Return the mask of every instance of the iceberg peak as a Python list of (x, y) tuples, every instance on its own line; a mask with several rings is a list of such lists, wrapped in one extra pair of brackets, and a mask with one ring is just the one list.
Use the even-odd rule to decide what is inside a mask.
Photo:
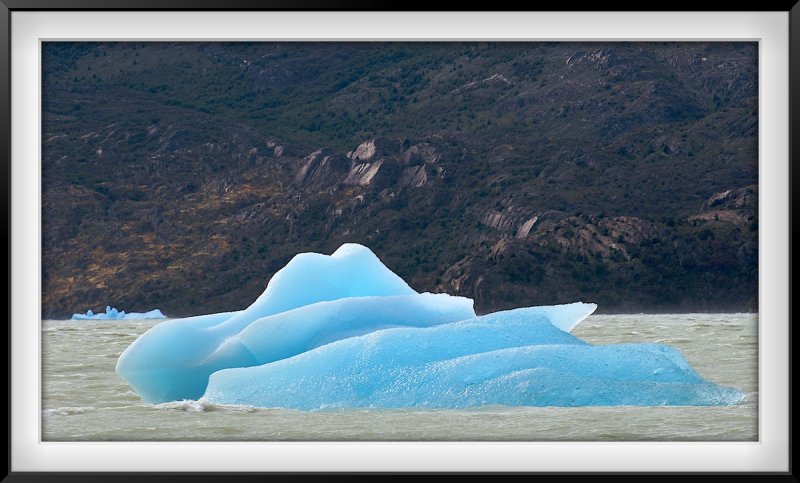
[(331, 255), (332, 257), (343, 258), (350, 256), (363, 256), (372, 258), (379, 263), (381, 263), (377, 256), (368, 248), (360, 244), (354, 243), (344, 243)]
[(284, 268), (280, 269), (271, 279), (262, 295), (247, 310), (258, 311), (263, 315), (269, 315), (318, 302), (335, 300), (348, 297), (373, 296), (410, 295), (417, 293), (400, 277), (387, 268), (369, 248), (355, 243), (342, 244), (332, 255), (327, 255), (309, 252), (295, 255)]

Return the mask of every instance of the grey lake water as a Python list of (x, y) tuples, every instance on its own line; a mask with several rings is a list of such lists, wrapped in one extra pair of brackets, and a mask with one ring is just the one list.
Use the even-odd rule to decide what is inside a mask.
[(464, 410), (369, 409), (304, 411), (213, 405), (187, 401), (155, 405), (143, 403), (136, 394), (115, 372), (115, 364), (121, 352), (143, 332), (164, 320), (44, 321), (42, 326), (41, 433), (42, 441), (753, 441), (758, 440), (758, 314), (661, 314), (657, 315), (591, 315), (571, 332), (589, 343), (662, 342), (680, 349), (696, 370), (709, 381), (738, 389), (748, 395), (743, 403), (734, 406), (712, 407), (486, 407)]

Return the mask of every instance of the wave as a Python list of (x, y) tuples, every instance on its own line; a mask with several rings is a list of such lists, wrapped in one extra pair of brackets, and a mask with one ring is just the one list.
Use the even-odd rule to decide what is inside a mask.
[(53, 416), (60, 416), (82, 414), (87, 411), (95, 409), (94, 407), (60, 407), (53, 409), (46, 409), (42, 411), (42, 415), (46, 417)]

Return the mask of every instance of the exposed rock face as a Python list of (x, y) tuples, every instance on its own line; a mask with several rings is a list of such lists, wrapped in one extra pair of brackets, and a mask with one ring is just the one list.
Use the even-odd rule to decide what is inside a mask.
[(277, 158), (284, 154), (284, 147), (273, 140), (266, 142), (266, 146), (271, 149), (272, 149), (272, 154), (274, 158)]
[(495, 84), (504, 85), (511, 85), (511, 81), (503, 75), (498, 73), (494, 73), (488, 77), (480, 80), (471, 81), (453, 90), (451, 94), (460, 94), (466, 91), (472, 90), (489, 85)]
[(366, 141), (358, 146), (355, 150), (347, 153), (347, 157), (354, 160), (359, 161), (359, 160), (364, 161), (370, 160), (374, 157), (376, 148), (374, 139), (370, 141)]
[(535, 215), (523, 222), (518, 229), (516, 234), (517, 238), (523, 238), (527, 237), (531, 230), (538, 220), (538, 216)]
[(753, 217), (752, 215), (732, 210), (709, 210), (698, 215), (692, 216), (687, 219), (690, 221), (694, 221), (717, 222), (722, 221), (732, 223), (738, 225), (743, 225), (752, 221)]
[(728, 209), (739, 209), (752, 208), (757, 204), (758, 185), (751, 185), (736, 189), (730, 189), (716, 193), (709, 197), (703, 204), (702, 209), (704, 210), (725, 208)]
[(416, 166), (405, 168), (401, 180), (401, 186), (409, 186), (417, 188), (420, 188), (424, 186), (427, 180), (427, 173), (424, 164), (419, 166)]
[(594, 219), (588, 222), (578, 217), (569, 217), (558, 223), (553, 224), (550, 228), (537, 233), (535, 238), (537, 242), (545, 246), (554, 242), (560, 249), (567, 251), (594, 255), (604, 259), (611, 259), (616, 252), (629, 259), (626, 247), (632, 245), (637, 246), (644, 240), (649, 239), (657, 235), (658, 229), (655, 223), (632, 217), (621, 217)]
[(347, 184), (365, 186), (370, 184), (378, 173), (378, 172), (383, 164), (383, 160), (377, 160), (374, 162), (370, 162), (355, 164), (352, 166), (344, 182)]
[(402, 160), (404, 164), (411, 165), (418, 165), (422, 163), (429, 164), (433, 164), (440, 160), (441, 157), (433, 145), (429, 143), (421, 143), (410, 146), (402, 155)]
[(295, 183), (302, 185), (307, 184), (324, 182), (328, 183), (332, 180), (337, 179), (348, 172), (349, 162), (346, 158), (328, 149), (323, 148), (313, 152), (305, 158), (295, 178)]
[(722, 222), (728, 222), (737, 225), (746, 225), (755, 222), (757, 211), (757, 203), (758, 185), (751, 185), (736, 189), (731, 189), (716, 193), (709, 197), (703, 204), (701, 213), (688, 218), (689, 221)]
[(381, 158), (376, 157), (377, 144), (375, 140), (363, 142), (355, 149), (342, 156), (327, 148), (319, 148), (303, 158), (294, 179), (295, 183), (301, 185), (329, 185), (340, 183), (347, 185), (367, 187), (373, 185), (384, 187), (394, 186), (398, 188), (423, 188), (431, 177), (443, 178), (444, 168), (435, 165), (442, 157), (432, 144), (425, 142), (412, 145), (403, 151), (400, 144), (391, 140), (381, 140)]

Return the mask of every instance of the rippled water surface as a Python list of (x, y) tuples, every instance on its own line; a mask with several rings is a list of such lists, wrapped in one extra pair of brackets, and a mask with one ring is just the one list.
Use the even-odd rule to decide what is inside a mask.
[(42, 329), (43, 352), (41, 440), (46, 441), (209, 441), (216, 440), (239, 441), (386, 441), (397, 440), (424, 441), (645, 441), (657, 440), (684, 441), (753, 441), (758, 439), (758, 325), (757, 314), (664, 314), (656, 315), (594, 315), (573, 330), (573, 334), (595, 345), (623, 342), (659, 342), (678, 347), (701, 376), (715, 383), (736, 388), (748, 394), (744, 403), (731, 407), (644, 407), (514, 408), (496, 406), (467, 410), (368, 410), (304, 411), (209, 405), (188, 401), (156, 405), (145, 404), (114, 371), (117, 358), (128, 345), (151, 326), (162, 321), (44, 321)]

